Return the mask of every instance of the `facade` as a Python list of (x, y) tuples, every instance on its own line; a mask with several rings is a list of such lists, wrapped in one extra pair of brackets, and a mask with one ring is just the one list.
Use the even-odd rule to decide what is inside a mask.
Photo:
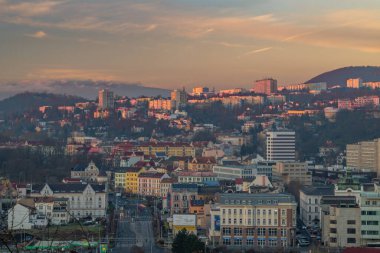
[(144, 172), (144, 170), (143, 168), (133, 167), (128, 167), (130, 168), (126, 168), (125, 177), (125, 187), (126, 191), (132, 193), (136, 194), (139, 192), (138, 183), (138, 177), (140, 173)]
[(351, 78), (353, 79), (348, 79), (346, 83), (347, 88), (361, 88), (363, 85), (363, 80), (360, 78)]
[(187, 104), (187, 93), (184, 88), (183, 90), (176, 89), (171, 92), (171, 99), (174, 103), (174, 106), (176, 110), (180, 109)]
[(257, 170), (257, 174), (259, 175), (263, 175), (267, 176), (270, 180), (272, 179), (273, 171), (273, 166), (277, 165), (276, 164), (276, 162), (268, 161), (258, 161), (256, 166)]
[(194, 157), (188, 164), (188, 170), (193, 171), (212, 171), (212, 168), (215, 164), (216, 166), (216, 161), (214, 157)]
[(116, 171), (115, 170), (114, 177), (114, 185), (115, 189), (117, 188), (122, 189), (126, 189), (126, 170), (124, 169), (120, 169)]
[(140, 195), (149, 196), (153, 196), (160, 197), (161, 195), (161, 188), (160, 190), (161, 184), (161, 180), (164, 178), (168, 178), (170, 177), (166, 174), (162, 173), (144, 172), (145, 173), (140, 173), (138, 176), (138, 192)]
[(254, 88), (254, 92), (257, 93), (263, 94), (270, 95), (277, 92), (277, 80), (270, 78), (266, 79), (258, 80), (255, 82)]
[(360, 214), (361, 212), (354, 196), (325, 196), (321, 198), (322, 210), (321, 218), (322, 224), (322, 240), (325, 246), (336, 248), (337, 247), (356, 247), (360, 246), (361, 230)]
[(307, 167), (307, 163), (303, 162), (277, 162), (276, 165), (273, 170), (273, 178), (282, 181), (287, 184), (288, 184), (292, 182), (298, 182), (305, 186), (311, 186), (312, 184), (312, 174), (308, 171)]
[(93, 161), (91, 161), (86, 167), (81, 165), (77, 165), (71, 169), (71, 178), (77, 178), (87, 182), (96, 182), (98, 181), (99, 173), (100, 173), (99, 169)]
[(212, 182), (216, 182), (217, 180), (216, 174), (212, 172), (197, 172), (188, 171), (184, 172), (179, 172), (177, 175), (178, 179), (178, 183), (197, 183)]
[(194, 147), (188, 143), (174, 143), (170, 142), (170, 143), (167, 142), (155, 143), (152, 142), (150, 143), (143, 144), (137, 147), (140, 151), (143, 151), (145, 155), (155, 156), (158, 153), (162, 153), (166, 155), (167, 156), (173, 156), (184, 157), (189, 156), (194, 157), (195, 155), (195, 147)]
[(364, 141), (354, 144), (347, 144), (346, 149), (347, 167), (361, 170), (368, 171), (376, 172), (379, 177), (380, 173), (380, 139), (375, 139), (371, 141)]
[(211, 215), (210, 240), (214, 246), (220, 246), (233, 247), (241, 249), (245, 249), (261, 247), (290, 247), (295, 246), (296, 213), (297, 203), (293, 196), (285, 194), (252, 194), (240, 193), (238, 194), (221, 194), (219, 203), (217, 203), (218, 207), (211, 208)]
[(29, 205), (22, 203), (18, 203), (10, 209), (8, 211), (7, 220), (8, 226), (8, 230), (33, 229), (31, 228), (38, 227), (44, 227), (48, 224), (47, 219), (45, 216), (41, 217), (37, 215), (35, 207), (33, 205)]
[(101, 89), (103, 90), (99, 90), (98, 98), (99, 100), (99, 108), (102, 109), (113, 109), (114, 107), (114, 94), (113, 92), (108, 90), (109, 89)]
[(334, 187), (324, 186), (322, 187), (303, 187), (300, 191), (300, 218), (306, 226), (315, 226), (319, 227), (321, 219), (321, 212), (320, 208), (321, 202), (321, 198), (324, 196), (330, 196), (334, 195)]
[(171, 111), (175, 109), (175, 103), (173, 100), (165, 99), (156, 99), (154, 100), (150, 100), (148, 105), (150, 110), (156, 110)]
[(377, 245), (380, 240), (380, 192), (377, 185), (376, 191), (372, 192), (362, 192), (360, 196), (361, 224), (361, 246), (370, 246), (376, 243)]
[(281, 131), (273, 131), (267, 132), (266, 137), (266, 160), (271, 161), (295, 161), (295, 131), (283, 130)]
[(184, 183), (174, 183), (176, 184), (172, 184), (172, 187), (170, 193), (170, 211), (172, 215), (175, 214), (185, 214), (189, 213), (190, 203), (191, 200), (198, 200), (198, 185), (196, 184)]
[(238, 178), (253, 178), (253, 176), (257, 175), (257, 170), (255, 165), (216, 165), (214, 166), (213, 167), (213, 173), (217, 175), (216, 176), (218, 180), (234, 180)]
[(106, 192), (107, 192), (105, 185), (93, 184), (81, 184), (83, 183), (76, 184), (46, 184), (40, 187), (35, 187), (38, 189), (32, 189), (31, 197), (43, 197), (64, 198), (68, 199), (68, 206), (71, 218), (82, 218), (90, 216), (94, 218), (100, 217), (101, 218), (106, 216), (106, 210), (108, 201)]

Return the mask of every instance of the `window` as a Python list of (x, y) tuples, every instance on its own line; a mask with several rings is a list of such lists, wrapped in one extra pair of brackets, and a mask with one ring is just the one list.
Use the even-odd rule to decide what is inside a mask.
[(286, 225), (286, 220), (284, 219), (282, 219), (282, 221), (281, 225), (284, 226)]
[(222, 220), (222, 224), (225, 224), (225, 220), (226, 221), (224, 217)]
[(286, 237), (287, 233), (286, 229), (281, 229), (281, 235), (282, 237)]
[(354, 228), (347, 228), (347, 234), (355, 234), (356, 233), (356, 229)]
[(260, 219), (257, 219), (257, 225), (260, 225)]
[(261, 247), (265, 246), (265, 239), (259, 238), (258, 241), (258, 246), (262, 246)]
[(278, 246), (277, 245), (277, 240), (269, 240), (269, 246), (274, 247)]
[(231, 239), (229, 238), (223, 238), (223, 245), (231, 245)]
[(242, 235), (242, 228), (234, 228), (234, 233), (235, 237), (237, 235)]
[(237, 224), (237, 219), (234, 219), (234, 223), (232, 224)]
[(316, 197), (315, 202), (315, 204), (318, 204), (318, 199)]
[(271, 210), (269, 208), (268, 213), (268, 215), (271, 215)]
[(233, 213), (236, 215), (237, 214), (237, 210), (235, 209), (233, 209)]
[(278, 224), (278, 223), (277, 219), (274, 219), (274, 225), (277, 226)]
[(286, 210), (284, 209), (282, 209), (282, 216), (285, 216), (286, 214)]
[(231, 228), (223, 228), (222, 232), (224, 236), (225, 235), (230, 235), (231, 233)]
[(377, 201), (372, 201), (372, 205), (377, 205)]
[(242, 245), (242, 238), (234, 238), (234, 245)]
[(269, 236), (277, 236), (277, 229), (275, 228), (269, 228)]
[(258, 236), (265, 236), (266, 230), (265, 228), (258, 228)]
[(311, 203), (311, 199), (309, 197), (308, 202), (310, 205)]
[(257, 215), (260, 215), (260, 209), (257, 210)]
[(379, 221), (367, 221), (367, 225), (379, 225)]
[(315, 212), (318, 212), (318, 207), (315, 207)]
[(231, 224), (231, 218), (228, 219), (228, 224)]
[(330, 228), (330, 233), (336, 233), (337, 231), (337, 229), (335, 228)]
[(347, 224), (349, 225), (353, 225), (356, 224), (356, 220), (347, 220)]
[(231, 209), (228, 209), (228, 214), (231, 215)]
[(254, 228), (249, 228), (246, 230), (247, 236), (254, 236)]
[(356, 238), (347, 238), (347, 243), (356, 243)]
[(242, 215), (242, 211), (244, 210), (240, 209), (239, 211), (240, 215)]
[(251, 225), (251, 219), (249, 218), (247, 222), (248, 222), (248, 225)]
[(225, 209), (222, 209), (222, 213), (225, 214)]
[(336, 243), (337, 242), (337, 238), (333, 237), (331, 237), (330, 240), (331, 243)]
[(266, 215), (266, 211), (265, 208), (262, 212), (263, 215)]
[(263, 219), (262, 223), (264, 224), (262, 225), (266, 225), (266, 219)]
[(249, 208), (248, 213), (248, 215), (251, 215), (251, 210)]
[(330, 224), (337, 224), (337, 221), (335, 220), (330, 220)]
[(252, 238), (248, 238), (247, 237), (246, 244), (250, 246), (254, 245), (254, 239)]
[(239, 220), (239, 224), (242, 225), (242, 222), (243, 224), (241, 217)]

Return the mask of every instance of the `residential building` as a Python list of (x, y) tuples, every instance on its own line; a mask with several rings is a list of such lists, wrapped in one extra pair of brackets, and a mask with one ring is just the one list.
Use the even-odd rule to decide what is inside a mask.
[(83, 180), (81, 181), (90, 182), (105, 182), (106, 180), (105, 176), (101, 176), (100, 174), (100, 170), (99, 169), (93, 161), (91, 161), (87, 166), (79, 164), (75, 166), (71, 169), (71, 178), (77, 178)]
[(114, 185), (115, 189), (119, 188), (120, 189), (126, 189), (126, 169), (124, 168), (120, 169), (119, 169), (114, 172)]
[(283, 181), (284, 183), (289, 184), (292, 182), (298, 182), (305, 186), (311, 186), (312, 184), (312, 175), (310, 171), (309, 173), (307, 163), (303, 162), (277, 162), (273, 169), (273, 178), (277, 180)]
[(198, 184), (182, 183), (173, 183), (172, 186), (169, 196), (170, 209), (171, 215), (176, 214), (185, 214), (189, 213), (190, 203), (191, 200), (197, 200), (198, 198)]
[(352, 79), (348, 79), (346, 83), (347, 88), (361, 88), (363, 85), (363, 80), (360, 78), (350, 78)]
[(195, 155), (195, 147), (188, 143), (162, 142), (150, 142), (148, 143), (144, 143), (137, 146), (137, 149), (144, 152), (145, 155), (156, 156), (157, 153), (162, 153), (169, 157), (172, 156), (177, 156), (181, 157), (188, 156), (194, 157)]
[(320, 208), (321, 202), (321, 198), (324, 196), (330, 196), (334, 195), (334, 188), (330, 186), (310, 187), (303, 187), (300, 191), (300, 218), (306, 226), (314, 226), (319, 227), (321, 219), (321, 212)]
[(99, 90), (98, 98), (99, 102), (99, 108), (104, 110), (105, 109), (113, 109), (114, 107), (114, 93), (111, 91), (107, 89), (103, 89)]
[(295, 246), (295, 233), (297, 217), (296, 215), (297, 203), (294, 196), (285, 194), (257, 194), (238, 193), (234, 194), (221, 194), (220, 199), (217, 203), (217, 208), (213, 207), (211, 210), (211, 224), (209, 233), (210, 237), (209, 239), (215, 247), (223, 245), (229, 248), (247, 249), (256, 247), (291, 247)]
[(211, 172), (207, 172), (187, 171), (182, 171), (184, 172), (179, 172), (177, 175), (178, 179), (178, 183), (198, 183), (198, 184), (206, 182), (216, 182), (217, 180), (217, 176), (215, 173)]
[(37, 227), (46, 227), (48, 223), (46, 216), (39, 216), (36, 211), (33, 201), (21, 201), (8, 210), (7, 218), (8, 230), (21, 230), (19, 229), (26, 230), (31, 229)]
[(194, 157), (188, 164), (188, 170), (193, 171), (212, 171), (212, 168), (215, 164), (216, 166), (216, 159), (213, 157)]
[(138, 183), (138, 178), (139, 174), (145, 171), (145, 169), (140, 167), (127, 167), (125, 173), (125, 187), (126, 191), (131, 193), (136, 194), (139, 192)]
[(270, 131), (266, 133), (266, 160), (271, 161), (295, 161), (296, 150), (295, 149), (295, 132), (288, 130), (281, 130), (277, 131)]
[(378, 245), (380, 238), (380, 193), (378, 184), (374, 192), (365, 192), (363, 191), (360, 195), (361, 225), (361, 246), (369, 246)]
[(172, 186), (172, 184), (177, 182), (175, 178), (163, 178), (160, 182), (160, 191), (161, 191), (160, 195), (163, 199), (167, 199), (167, 197), (171, 190)]
[(161, 188), (160, 190), (161, 184), (161, 180), (164, 178), (168, 178), (170, 177), (166, 174), (162, 173), (148, 172), (143, 172), (138, 175), (138, 192), (140, 195), (149, 196), (153, 196), (160, 197), (161, 195)]
[(81, 218), (90, 216), (94, 218), (106, 216), (106, 212), (108, 201), (106, 191), (107, 193), (106, 185), (98, 184), (85, 184), (81, 183), (77, 184), (73, 183), (74, 184), (55, 184), (33, 185), (31, 191), (31, 197), (43, 197), (64, 198), (68, 199), (68, 206), (71, 218)]
[(41, 197), (39, 198), (35, 198), (33, 199), (35, 204), (36, 211), (38, 216), (45, 217), (54, 225), (63, 225), (68, 223), (71, 219), (69, 212), (68, 199), (66, 198)]
[(353, 144), (348, 144), (346, 147), (346, 151), (347, 167), (360, 170), (367, 171), (371, 171), (377, 173), (378, 176), (380, 176), (380, 139), (376, 139), (369, 141), (364, 141)]
[(148, 105), (150, 110), (158, 110), (167, 111), (171, 111), (175, 109), (175, 101), (168, 99), (153, 99), (155, 100), (150, 100)]
[(266, 79), (264, 79), (255, 81), (255, 84), (253, 89), (255, 93), (270, 95), (277, 92), (277, 80), (270, 78)]
[(323, 196), (321, 200), (321, 205), (322, 212), (321, 216), (322, 232), (322, 241), (324, 245), (332, 248), (341, 247), (356, 247), (360, 246), (361, 232), (361, 223), (360, 218), (361, 212), (354, 196)]
[(174, 103), (174, 108), (178, 110), (184, 107), (187, 103), (187, 93), (183, 87), (183, 90), (176, 89), (171, 92), (171, 99)]

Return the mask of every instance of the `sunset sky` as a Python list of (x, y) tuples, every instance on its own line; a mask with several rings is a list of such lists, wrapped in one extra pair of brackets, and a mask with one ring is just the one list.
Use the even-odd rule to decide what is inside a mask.
[(30, 1), (0, 0), (0, 81), (21, 80), (72, 79), (116, 80), (131, 83), (141, 83), (148, 86), (170, 88), (185, 86), (205, 85), (218, 88), (233, 87), (250, 87), (256, 79), (270, 76), (278, 79), (280, 84), (299, 83), (327, 70), (353, 65), (380, 65), (380, 0), (152, 0), (54, 0)]

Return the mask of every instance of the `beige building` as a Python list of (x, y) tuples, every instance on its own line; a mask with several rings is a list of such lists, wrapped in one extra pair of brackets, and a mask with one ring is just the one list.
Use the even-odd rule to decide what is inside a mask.
[(294, 239), (297, 219), (296, 214), (297, 203), (292, 195), (282, 194), (222, 194), (218, 203), (218, 207), (211, 208), (211, 224), (209, 232), (210, 240), (213, 246), (223, 245), (229, 248), (247, 249), (257, 247), (291, 247), (296, 245)]
[(361, 212), (354, 196), (325, 196), (321, 198), (322, 210), (322, 240), (325, 246), (336, 248), (337, 247), (358, 247), (361, 243), (361, 224), (360, 220)]
[(379, 177), (380, 173), (380, 139), (376, 139), (371, 141), (365, 141), (353, 144), (349, 144), (346, 146), (347, 158), (347, 167), (352, 168), (376, 172)]
[(175, 109), (175, 103), (173, 100), (165, 99), (157, 99), (155, 100), (150, 100), (149, 103), (149, 109), (152, 110), (159, 110), (170, 111)]
[(312, 185), (312, 176), (310, 172), (308, 172), (307, 165), (307, 163), (303, 162), (277, 162), (275, 166), (273, 166), (273, 175), (274, 179), (281, 180), (287, 184), (291, 182), (300, 182), (303, 186), (308, 186)]

